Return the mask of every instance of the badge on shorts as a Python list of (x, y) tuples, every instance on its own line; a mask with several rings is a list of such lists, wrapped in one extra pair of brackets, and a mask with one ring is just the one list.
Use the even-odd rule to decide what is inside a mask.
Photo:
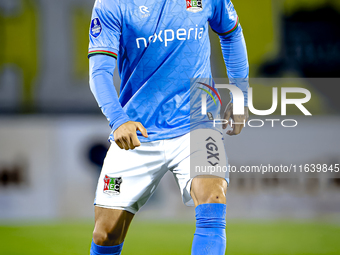
[(198, 12), (203, 10), (202, 1), (203, 0), (186, 0), (186, 10), (194, 13)]
[(120, 186), (122, 182), (122, 178), (120, 177), (110, 177), (106, 175), (105, 174), (104, 183), (104, 188), (103, 192), (110, 195), (119, 195), (120, 193)]
[(99, 18), (94, 18), (91, 22), (90, 30), (90, 34), (95, 38), (96, 38), (101, 34), (102, 30), (102, 28)]

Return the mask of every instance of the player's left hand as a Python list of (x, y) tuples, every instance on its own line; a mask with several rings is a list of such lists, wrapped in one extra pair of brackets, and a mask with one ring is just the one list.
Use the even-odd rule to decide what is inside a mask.
[[(226, 133), (231, 136), (240, 134), (241, 131), (244, 126), (243, 122), (244, 123), (248, 120), (249, 116), (248, 108), (246, 105), (244, 111), (244, 115), (234, 115), (233, 112), (233, 103), (230, 102), (227, 106), (224, 113), (224, 119), (228, 121), (228, 123), (222, 125), (223, 129), (226, 129), (229, 125), (234, 129), (226, 131), (228, 132)], [(230, 117), (233, 121), (232, 125), (230, 125)], [(239, 123), (240, 124), (235, 124), (235, 123)]]

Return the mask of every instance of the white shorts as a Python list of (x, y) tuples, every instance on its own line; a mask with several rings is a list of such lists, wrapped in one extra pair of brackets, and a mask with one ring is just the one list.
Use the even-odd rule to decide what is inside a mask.
[[(190, 175), (190, 166), (195, 158), (200, 160), (205, 159), (207, 166), (216, 165), (217, 160), (219, 165), (224, 166), (228, 165), (223, 139), (223, 135), (217, 131), (210, 129), (199, 129), (187, 134), (176, 138), (143, 143), (138, 147), (133, 150), (125, 150), (121, 149), (113, 142), (108, 150), (99, 179), (96, 192), (95, 205), (101, 207), (115, 209), (125, 210), (135, 214), (148, 200), (155, 190), (161, 179), (168, 170), (172, 172), (179, 187), (181, 192), (183, 201), (186, 205), (193, 206), (194, 204), (190, 194), (190, 190), (192, 178), (206, 173), (197, 174), (192, 172), (196, 170), (192, 167)], [(228, 172), (222, 174), (229, 184)]]

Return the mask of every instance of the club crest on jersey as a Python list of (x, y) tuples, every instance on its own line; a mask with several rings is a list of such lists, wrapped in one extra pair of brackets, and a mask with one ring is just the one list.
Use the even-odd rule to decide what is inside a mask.
[(194, 13), (198, 12), (203, 10), (202, 1), (203, 0), (186, 0), (186, 10)]
[(102, 30), (102, 28), (99, 18), (94, 18), (91, 22), (90, 30), (90, 34), (95, 38), (96, 38), (101, 34)]
[(110, 195), (119, 195), (120, 193), (120, 186), (122, 182), (122, 178), (120, 177), (110, 177), (106, 175), (105, 174), (104, 183), (104, 188), (103, 192)]

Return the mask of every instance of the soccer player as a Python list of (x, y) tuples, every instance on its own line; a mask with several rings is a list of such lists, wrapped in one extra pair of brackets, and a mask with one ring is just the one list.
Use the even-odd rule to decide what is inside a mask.
[[(247, 118), (248, 61), (245, 43), (238, 17), (232, 3), (228, 0), (97, 0), (94, 6), (90, 28), (90, 44), (89, 48), (90, 70), (90, 87), (103, 113), (107, 118), (112, 131), (110, 136), (111, 146), (106, 156), (96, 191), (95, 206), (95, 225), (90, 255), (121, 254), (126, 234), (133, 217), (153, 193), (163, 175), (168, 171), (172, 172), (179, 187), (185, 204), (195, 206), (196, 218), (196, 227), (192, 247), (192, 255), (209, 254), (217, 255), (224, 254), (226, 249), (226, 192), (229, 181), (228, 173), (224, 176), (190, 175), (191, 164), (202, 159), (206, 166), (227, 165), (222, 128), (212, 126), (211, 118), (219, 119), (220, 106), (220, 96), (215, 89), (212, 79), (210, 63), (210, 45), (208, 33), (208, 24), (220, 37), (221, 46), (230, 81), (244, 92), (245, 115), (233, 115), (232, 101), (226, 108), (224, 119), (233, 118), (235, 122), (241, 122)], [(113, 75), (117, 60), (121, 82), (119, 99), (113, 84)], [(207, 114), (201, 114), (201, 97), (204, 93), (210, 95), (206, 102)], [(236, 124), (226, 134), (235, 135), (240, 133), (243, 124)]]

